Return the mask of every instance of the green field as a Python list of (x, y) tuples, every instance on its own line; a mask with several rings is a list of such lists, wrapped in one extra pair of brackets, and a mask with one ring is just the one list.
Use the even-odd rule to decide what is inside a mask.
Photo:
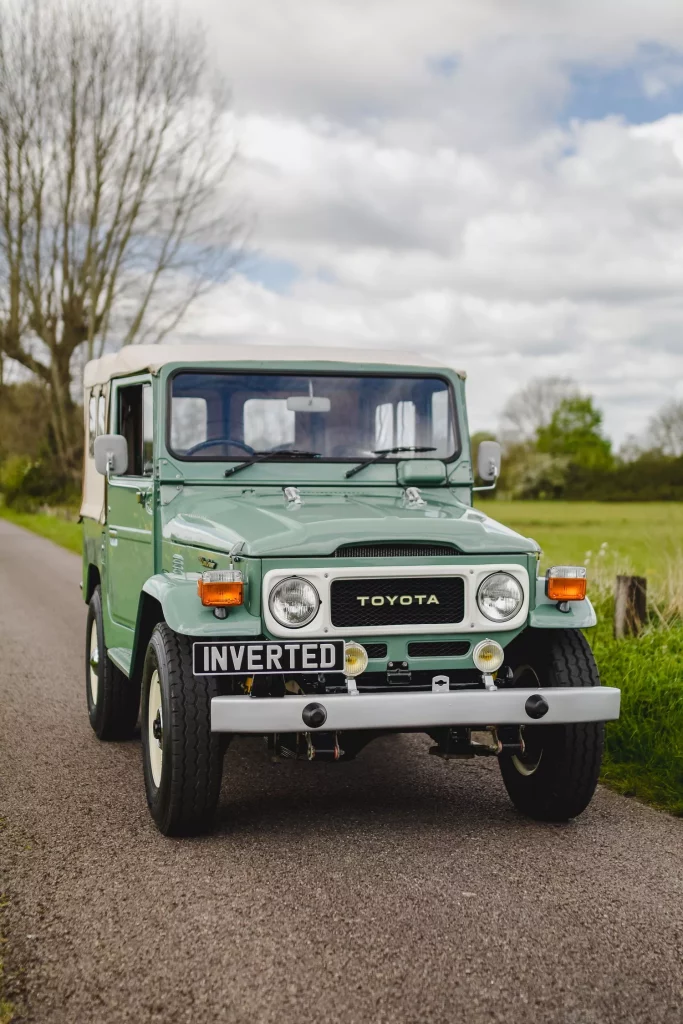
[(526, 536), (534, 537), (543, 549), (542, 567), (569, 562), (583, 565), (589, 551), (589, 576), (602, 544), (607, 544), (607, 557), (612, 564), (656, 580), (663, 578), (672, 559), (679, 557), (683, 544), (683, 504), (674, 502), (644, 503), (618, 503), (531, 501), (501, 501), (491, 499), (478, 501), (478, 507), (488, 515)]

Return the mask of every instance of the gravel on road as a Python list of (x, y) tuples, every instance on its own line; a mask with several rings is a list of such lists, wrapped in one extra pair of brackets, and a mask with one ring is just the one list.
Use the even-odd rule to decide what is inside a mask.
[(602, 789), (584, 816), (565, 826), (524, 821), (509, 805), (494, 759), (446, 763), (427, 755), (430, 741), (422, 736), (377, 740), (351, 764), (268, 763), (261, 741), (240, 739), (229, 748), (215, 831), (202, 838), (170, 840), (157, 833), (146, 808), (139, 741), (101, 745), (90, 729), (85, 704), (83, 655), (85, 616), (78, 558), (0, 519), (0, 842), (0, 888), (9, 900), (5, 913), (10, 970), (20, 972), (26, 1021), (41, 1024), (272, 1022), (493, 1022), (532, 1021), (536, 1024), (675, 1024), (683, 1019), (683, 822)]

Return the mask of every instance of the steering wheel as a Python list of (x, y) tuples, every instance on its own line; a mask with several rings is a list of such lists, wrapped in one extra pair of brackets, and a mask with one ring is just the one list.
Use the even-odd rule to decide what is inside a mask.
[(223, 444), (231, 445), (241, 449), (250, 455), (254, 455), (255, 451), (252, 447), (238, 440), (227, 438), (211, 438), (200, 442), (193, 446), (185, 452), (185, 457), (193, 455), (207, 447)]

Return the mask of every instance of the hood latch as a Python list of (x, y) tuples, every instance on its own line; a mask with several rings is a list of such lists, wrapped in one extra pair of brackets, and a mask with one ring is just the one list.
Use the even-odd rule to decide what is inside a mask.
[(283, 487), (284, 496), (288, 506), (295, 505), (302, 505), (302, 499), (298, 488), (294, 486)]

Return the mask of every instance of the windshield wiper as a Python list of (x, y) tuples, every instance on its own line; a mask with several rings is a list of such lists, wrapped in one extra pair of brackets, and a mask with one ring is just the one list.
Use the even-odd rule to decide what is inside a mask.
[(367, 460), (346, 472), (345, 477), (349, 478), (355, 475), (368, 466), (373, 464), (381, 460), (388, 455), (408, 452), (415, 453), (420, 453), (431, 452), (437, 450), (435, 447), (411, 446), (401, 446), (382, 450), (375, 450), (373, 453), (373, 458)]
[(278, 448), (260, 452), (255, 452), (250, 459), (226, 470), (224, 476), (228, 477), (258, 463), (279, 457), (284, 459), (291, 458), (315, 458), (320, 457), (320, 453), (293, 449), (276, 449)]

